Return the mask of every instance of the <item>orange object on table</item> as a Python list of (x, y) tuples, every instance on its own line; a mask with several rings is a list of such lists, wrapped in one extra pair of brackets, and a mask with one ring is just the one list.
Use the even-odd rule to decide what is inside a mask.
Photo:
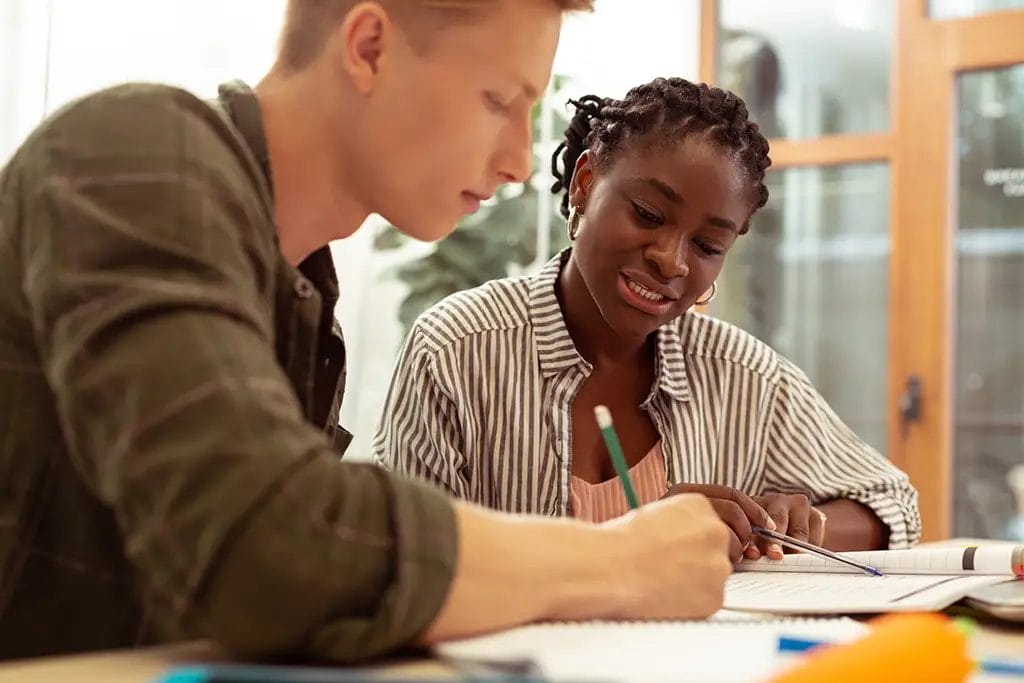
[(870, 632), (857, 641), (818, 648), (810, 652), (791, 668), (772, 679), (772, 683), (818, 683), (831, 681), (874, 682), (901, 682), (962, 683), (975, 668), (969, 656), (966, 636), (947, 616), (932, 613), (885, 615), (869, 622)]

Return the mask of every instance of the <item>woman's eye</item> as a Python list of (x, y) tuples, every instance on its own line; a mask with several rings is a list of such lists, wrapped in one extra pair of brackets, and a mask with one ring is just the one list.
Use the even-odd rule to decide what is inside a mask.
[(701, 240), (695, 240), (694, 242), (702, 252), (708, 255), (720, 255), (724, 254), (724, 250)]
[(633, 202), (633, 207), (636, 214), (644, 221), (656, 225), (662, 225), (664, 221), (661, 217), (640, 204)]
[(494, 113), (504, 114), (510, 113), (511, 105), (503, 100), (498, 94), (492, 91), (486, 91), (484, 94), (484, 98), (487, 105)]

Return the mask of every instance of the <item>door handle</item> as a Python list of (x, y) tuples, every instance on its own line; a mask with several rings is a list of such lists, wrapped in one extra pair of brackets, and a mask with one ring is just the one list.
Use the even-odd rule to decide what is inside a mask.
[(901, 438), (906, 438), (911, 424), (920, 420), (922, 407), (922, 381), (918, 375), (909, 375), (905, 383), (904, 390), (899, 400)]

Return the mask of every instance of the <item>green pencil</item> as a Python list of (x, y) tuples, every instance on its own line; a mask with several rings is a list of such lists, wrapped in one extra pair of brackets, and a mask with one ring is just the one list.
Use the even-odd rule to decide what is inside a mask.
[(624, 454), (616, 432), (614, 428), (610, 412), (606, 406), (600, 404), (593, 409), (601, 433), (604, 440), (614, 467), (618, 476), (628, 503), (631, 509), (636, 509), (639, 505), (630, 477)]

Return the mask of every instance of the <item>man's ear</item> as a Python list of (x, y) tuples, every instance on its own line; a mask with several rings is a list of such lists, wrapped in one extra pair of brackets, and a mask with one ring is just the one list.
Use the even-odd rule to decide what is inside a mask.
[(335, 33), (332, 40), (333, 53), (344, 70), (349, 76), (356, 91), (363, 95), (370, 95), (377, 86), (382, 68), (387, 59), (396, 39), (396, 27), (386, 10), (376, 1), (361, 2), (350, 9)]
[(569, 205), (577, 207), (578, 213), (583, 213), (591, 185), (594, 179), (594, 169), (590, 150), (584, 150), (576, 161), (569, 191)]

